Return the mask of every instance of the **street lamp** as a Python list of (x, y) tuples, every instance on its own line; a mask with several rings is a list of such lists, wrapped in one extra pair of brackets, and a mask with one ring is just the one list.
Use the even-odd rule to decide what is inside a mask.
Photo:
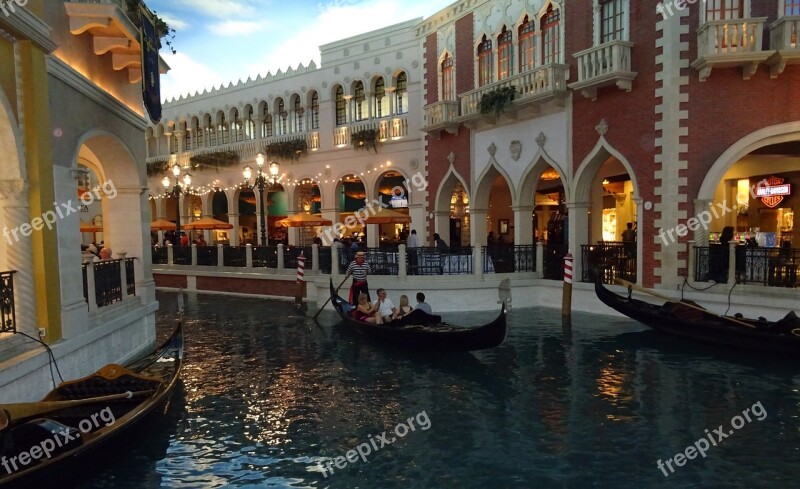
[(169, 176), (164, 176), (162, 182), (167, 196), (173, 196), (176, 200), (176, 246), (181, 246), (180, 215), (180, 196), (185, 193), (188, 194), (189, 188), (191, 184), (192, 176), (188, 172), (183, 175), (182, 180), (185, 188), (181, 188), (181, 180), (180, 176), (181, 172), (181, 168), (176, 162), (171, 168), (175, 181), (175, 185), (171, 188), (171, 180)]
[(259, 192), (260, 228), (260, 239), (262, 247), (267, 245), (264, 203), (264, 189), (275, 185), (279, 180), (280, 165), (274, 161), (269, 164), (269, 177), (264, 172), (265, 159), (263, 154), (259, 153), (256, 157), (257, 169), (257, 174), (253, 185), (249, 184), (253, 174), (252, 168), (248, 165), (243, 168), (243, 174), (245, 182), (245, 186), (250, 189), (257, 188)]

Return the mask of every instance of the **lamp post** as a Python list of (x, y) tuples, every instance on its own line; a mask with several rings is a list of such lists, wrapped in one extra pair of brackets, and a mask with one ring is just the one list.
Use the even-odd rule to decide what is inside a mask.
[(180, 210), (180, 197), (185, 191), (188, 195), (188, 192), (192, 177), (188, 172), (183, 175), (182, 180), (184, 184), (185, 190), (181, 187), (180, 180), (181, 168), (176, 162), (171, 169), (175, 179), (175, 184), (170, 190), (171, 184), (171, 180), (169, 176), (163, 176), (162, 183), (165, 189), (166, 195), (173, 196), (176, 200), (176, 246), (181, 246)]
[(249, 184), (253, 172), (252, 168), (248, 165), (243, 168), (243, 172), (246, 188), (257, 188), (259, 192), (260, 228), (260, 241), (262, 246), (267, 246), (264, 203), (264, 189), (270, 187), (270, 188), (278, 182), (280, 168), (278, 163), (273, 161), (269, 166), (269, 177), (263, 172), (265, 161), (263, 154), (259, 153), (256, 158), (257, 168), (257, 175), (253, 185)]

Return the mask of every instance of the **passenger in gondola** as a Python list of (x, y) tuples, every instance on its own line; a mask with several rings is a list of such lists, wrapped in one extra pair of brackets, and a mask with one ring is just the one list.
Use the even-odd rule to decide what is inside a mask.
[(379, 304), (373, 306), (370, 302), (367, 295), (363, 293), (359, 293), (358, 298), (358, 304), (354, 312), (355, 320), (373, 323), (378, 323)]
[(414, 309), (409, 304), (409, 300), (407, 295), (404, 294), (400, 296), (399, 303), (395, 316), (395, 320), (403, 317), (410, 313)]
[(378, 299), (375, 304), (379, 311), (377, 318), (378, 320), (378, 324), (391, 322), (396, 317), (397, 309), (391, 300), (387, 296), (386, 290), (380, 287), (377, 291)]

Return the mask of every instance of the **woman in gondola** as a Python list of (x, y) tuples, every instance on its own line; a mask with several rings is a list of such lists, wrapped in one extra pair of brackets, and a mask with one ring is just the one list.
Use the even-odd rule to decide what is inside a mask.
[(379, 309), (379, 305), (374, 305), (369, 302), (367, 295), (362, 292), (358, 294), (358, 305), (354, 313), (356, 320), (373, 323), (377, 323), (377, 316)]

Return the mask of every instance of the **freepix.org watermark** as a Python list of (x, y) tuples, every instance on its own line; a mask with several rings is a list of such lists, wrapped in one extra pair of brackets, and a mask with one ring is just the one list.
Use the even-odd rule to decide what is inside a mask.
[(58, 219), (62, 219), (73, 213), (78, 213), (81, 206), (86, 206), (90, 205), (101, 198), (101, 193), (109, 199), (114, 199), (117, 195), (117, 190), (112, 180), (108, 180), (90, 191), (83, 193), (75, 204), (71, 199), (65, 203), (53, 202), (54, 209), (46, 211), (39, 217), (33, 218), (30, 223), (24, 223), (10, 229), (6, 227), (3, 228), (3, 235), (9, 244), (13, 244), (21, 239), (21, 237), (27, 237), (31, 235), (33, 231), (40, 231), (46, 226), (48, 230), (52, 230), (54, 224)]
[(658, 469), (667, 477), (676, 471), (672, 466), (673, 462), (678, 468), (684, 466), (688, 460), (696, 459), (699, 453), (704, 459), (708, 450), (713, 446), (715, 447), (725, 439), (734, 434), (734, 431), (743, 428), (746, 424), (755, 420), (762, 421), (767, 417), (767, 413), (760, 401), (743, 410), (742, 415), (735, 415), (730, 421), (730, 425), (733, 429), (726, 430), (724, 425), (720, 425), (709, 433), (709, 429), (705, 429), (706, 436), (699, 439), (693, 444), (686, 447), (683, 451), (678, 453), (665, 461), (659, 459), (656, 464)]
[(54, 452), (79, 438), (83, 434), (89, 433), (94, 429), (100, 428), (101, 421), (107, 427), (117, 422), (110, 407), (107, 407), (87, 418), (82, 420), (77, 425), (79, 433), (66, 427), (61, 431), (51, 431), (53, 437), (45, 439), (27, 450), (21, 451), (15, 456), (9, 457), (3, 456), (0, 460), (0, 465), (10, 474), (22, 469), (33, 462), (44, 458), (49, 459)]
[(15, 6), (22, 7), (26, 6), (29, 0), (0, 0), (0, 10), (8, 17), (17, 12)]
[(370, 434), (367, 441), (360, 444), (354, 449), (348, 450), (344, 456), (338, 456), (326, 463), (322, 469), (323, 476), (326, 478), (334, 472), (334, 466), (340, 470), (346, 468), (348, 464), (357, 462), (360, 458), (363, 462), (367, 462), (367, 456), (378, 450), (395, 442), (399, 438), (405, 437), (410, 432), (414, 432), (418, 426), (423, 431), (427, 430), (431, 427), (431, 423), (425, 410), (413, 417), (409, 417), (405, 422), (398, 423), (392, 432), (397, 436), (389, 436), (386, 431), (374, 437)]
[(656, 5), (656, 11), (663, 16), (665, 21), (670, 16), (674, 16), (677, 11), (681, 11), (689, 7), (688, 6), (699, 2), (705, 4), (707, 0), (669, 0)]
[[(377, 212), (380, 208), (387, 208), (388, 204), (383, 203), (378, 197), (371, 202), (367, 202), (365, 206), (354, 212), (354, 214), (345, 218), (344, 223), (336, 223), (332, 226), (322, 229), (318, 233), (318, 237), (323, 238), (326, 243), (332, 242), (334, 238), (342, 236), (346, 230), (351, 230), (359, 226), (363, 226), (366, 219)], [(404, 181), (405, 187), (399, 185), (394, 187), (389, 194), (400, 199), (405, 199), (405, 189), (413, 186), (414, 190), (421, 192), (428, 188), (428, 183), (424, 176), (421, 172), (417, 172), (411, 178)]]
[[(688, 219), (685, 224), (679, 224), (671, 229), (659, 229), (658, 237), (664, 245), (672, 244), (688, 234), (702, 228), (704, 230), (708, 232), (709, 226), (713, 219), (718, 219), (738, 209), (739, 206), (746, 206), (748, 203), (747, 194), (737, 196), (737, 204), (729, 206), (726, 200), (712, 205), (707, 209)], [(759, 189), (769, 189), (768, 180), (764, 179), (755, 184), (751, 185), (749, 191), (750, 196), (754, 199), (760, 198)]]

